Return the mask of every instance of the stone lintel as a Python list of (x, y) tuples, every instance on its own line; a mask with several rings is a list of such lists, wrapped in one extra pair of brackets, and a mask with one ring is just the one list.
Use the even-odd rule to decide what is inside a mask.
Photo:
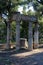
[(19, 12), (17, 13), (13, 13), (12, 18), (12, 20), (18, 21), (23, 20), (21, 21), (26, 21), (37, 22), (37, 17), (36, 16), (32, 16), (20, 14)]

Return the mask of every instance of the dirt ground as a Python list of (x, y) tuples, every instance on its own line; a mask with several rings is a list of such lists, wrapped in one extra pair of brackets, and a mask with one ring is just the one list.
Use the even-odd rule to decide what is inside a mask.
[(43, 65), (43, 48), (38, 48), (40, 49), (35, 49), (32, 51), (28, 51), (18, 52), (16, 54), (14, 50), (13, 53), (7, 52), (8, 53), (2, 52), (0, 52), (0, 65)]

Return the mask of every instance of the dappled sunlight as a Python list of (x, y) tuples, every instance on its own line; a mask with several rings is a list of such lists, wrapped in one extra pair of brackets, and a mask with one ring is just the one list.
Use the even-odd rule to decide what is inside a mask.
[(10, 59), (14, 65), (43, 65), (43, 48), (41, 49), (36, 49), (32, 51), (28, 52), (21, 53), (17, 54), (12, 54), (10, 57)]
[(41, 0), (0, 0), (0, 65), (43, 65), (43, 1)]
[(23, 57), (22, 58), (27, 56), (32, 55), (34, 54), (43, 52), (43, 49), (36, 49), (34, 50), (33, 50), (29, 52), (20, 53), (12, 55), (12, 56), (21, 57), (19, 58)]

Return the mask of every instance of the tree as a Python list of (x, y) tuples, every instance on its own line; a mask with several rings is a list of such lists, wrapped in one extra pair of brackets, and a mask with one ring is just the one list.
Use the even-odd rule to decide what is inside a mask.
[(43, 0), (36, 0), (41, 4), (43, 4)]

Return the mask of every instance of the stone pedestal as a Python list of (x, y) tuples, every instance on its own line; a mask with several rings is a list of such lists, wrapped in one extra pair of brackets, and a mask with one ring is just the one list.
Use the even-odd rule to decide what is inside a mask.
[(23, 38), (20, 38), (20, 48), (28, 48), (28, 46), (27, 39)]
[(33, 31), (32, 26), (32, 22), (30, 20), (28, 28), (28, 46), (29, 50), (33, 50)]
[(34, 48), (38, 48), (39, 42), (39, 33), (38, 29), (39, 27), (38, 23), (35, 23), (34, 34), (34, 42), (33, 46)]

